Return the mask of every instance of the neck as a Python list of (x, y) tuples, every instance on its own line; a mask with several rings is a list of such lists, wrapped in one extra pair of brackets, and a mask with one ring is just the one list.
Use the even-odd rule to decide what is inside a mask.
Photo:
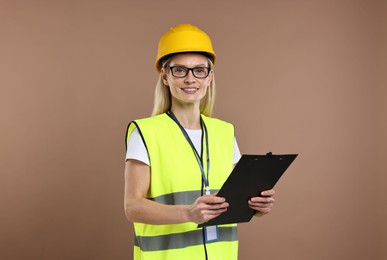
[(172, 112), (176, 117), (181, 125), (186, 129), (201, 129), (200, 118), (200, 111), (199, 109), (194, 107), (195, 106), (182, 108), (180, 107), (172, 106), (171, 109)]

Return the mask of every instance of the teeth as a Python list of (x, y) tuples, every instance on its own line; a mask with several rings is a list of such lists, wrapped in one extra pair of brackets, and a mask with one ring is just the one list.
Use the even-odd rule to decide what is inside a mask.
[(199, 89), (196, 88), (183, 88), (184, 91), (195, 91)]

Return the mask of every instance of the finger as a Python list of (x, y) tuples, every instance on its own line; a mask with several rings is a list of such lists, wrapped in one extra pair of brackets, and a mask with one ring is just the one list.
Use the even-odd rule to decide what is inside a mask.
[(249, 204), (249, 207), (252, 208), (256, 209), (257, 210), (262, 210), (274, 208), (272, 207), (275, 205), (271, 204)]
[(270, 208), (274, 206), (274, 204), (272, 203), (249, 203), (250, 208), (251, 207), (258, 208)]
[(258, 212), (261, 212), (262, 214), (266, 214), (270, 213), (271, 209), (272, 208), (262, 208), (264, 209), (260, 208), (256, 209), (252, 208)]
[(249, 200), (252, 202), (256, 202), (267, 203), (271, 203), (275, 201), (276, 200), (272, 197), (254, 197)]
[(201, 202), (209, 204), (213, 204), (224, 203), (226, 201), (225, 198), (221, 197), (219, 197), (212, 195), (204, 195), (206, 196), (199, 197), (200, 202)]
[(223, 202), (225, 203), (210, 204), (206, 204), (206, 205), (205, 209), (212, 210), (216, 210), (227, 209), (229, 205), (227, 202)]
[(202, 212), (206, 215), (219, 215), (228, 210), (226, 209), (228, 208), (224, 208), (222, 209), (208, 210), (204, 212)]
[(261, 192), (262, 197), (263, 196), (274, 196), (275, 194), (275, 192), (272, 188), (271, 190), (268, 190)]
[(201, 215), (201, 221), (198, 222), (202, 222), (200, 223), (206, 222), (212, 219), (217, 217), (227, 210), (228, 209), (224, 209), (220, 210), (213, 210), (203, 211)]

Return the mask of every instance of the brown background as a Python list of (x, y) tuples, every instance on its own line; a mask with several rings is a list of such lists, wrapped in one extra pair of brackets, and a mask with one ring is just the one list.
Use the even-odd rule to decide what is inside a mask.
[(150, 115), (153, 99), (153, 92), (157, 76), (153, 68), (158, 39), (169, 27), (182, 22), (194, 23), (211, 35), (218, 57), (216, 69), (218, 92), (215, 116), (234, 123), (239, 144), (243, 153), (300, 153), (299, 157), (277, 185), (277, 201), (273, 212), (268, 216), (240, 226), (240, 259), (325, 259), (387, 259), (386, 153), (387, 69), (387, 2), (374, 0), (332, 1), (315, 0), (295, 1), (282, 0), (196, 1), (136, 1), (100, 0), (26, 1), (0, 0), (0, 122), (1, 126), (0, 169), (0, 259), (132, 259), (132, 228), (125, 218), (123, 209), (124, 135), (128, 121)]

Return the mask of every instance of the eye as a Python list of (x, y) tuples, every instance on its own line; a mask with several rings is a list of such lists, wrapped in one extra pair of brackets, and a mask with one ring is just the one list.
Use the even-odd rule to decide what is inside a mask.
[(198, 67), (200, 68), (195, 68), (195, 72), (198, 73), (204, 73), (204, 68)]
[(176, 66), (178, 67), (173, 67), (173, 69), (175, 73), (179, 73), (183, 74), (188, 70), (184, 67)]
[(206, 76), (208, 73), (208, 68), (204, 67), (197, 67), (193, 69), (195, 70), (194, 71), (195, 75), (200, 76)]

